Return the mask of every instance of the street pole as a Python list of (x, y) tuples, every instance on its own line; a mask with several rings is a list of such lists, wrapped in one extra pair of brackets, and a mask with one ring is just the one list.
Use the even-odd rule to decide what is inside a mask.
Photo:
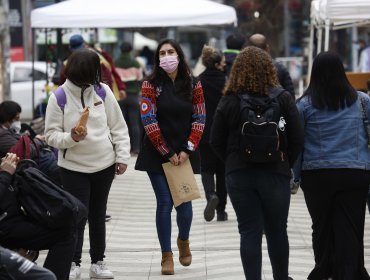
[(290, 55), (290, 33), (290, 29), (289, 25), (290, 21), (290, 15), (289, 11), (288, 0), (285, 0), (284, 3), (284, 56), (287, 57)]
[(31, 27), (30, 16), (32, 8), (32, 1), (26, 0), (21, 0), (21, 4), (22, 20), (23, 26), (22, 30), (23, 34), (22, 33), (23, 43), (23, 47), (24, 57), (25, 61), (29, 61), (31, 59), (30, 48), (30, 39), (31, 41), (30, 34)]
[(0, 60), (1, 64), (0, 71), (1, 79), (1, 84), (0, 88), (1, 88), (0, 96), (1, 100), (10, 100), (10, 31), (8, 19), (9, 11), (9, 4), (8, 0), (1, 0), (0, 13), (0, 44), (1, 58)]

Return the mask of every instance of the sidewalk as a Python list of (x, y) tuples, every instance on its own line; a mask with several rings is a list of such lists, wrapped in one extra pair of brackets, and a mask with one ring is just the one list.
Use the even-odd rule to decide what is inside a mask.
[[(205, 201), (204, 196), (200, 199), (193, 201), (193, 221), (190, 238), (193, 261), (191, 267), (184, 267), (179, 264), (176, 244), (177, 228), (175, 222), (175, 209), (173, 213), (173, 225), (172, 240), (175, 265), (175, 276), (162, 276), (160, 272), (161, 253), (155, 226), (155, 214), (156, 200), (146, 173), (133, 170), (136, 158), (132, 158), (130, 166), (125, 174), (116, 178), (112, 187), (110, 194), (107, 213), (112, 216), (112, 220), (107, 223), (107, 239), (106, 260), (108, 267), (115, 273), (115, 279), (126, 280), (192, 279), (197, 280), (213, 279), (242, 280), (244, 276), (239, 254), (239, 235), (237, 229), (236, 216), (229, 201), (226, 210), (229, 215), (229, 220), (225, 222), (205, 222), (203, 216)], [(292, 196), (288, 226), (288, 230), (290, 245), (290, 275), (295, 280), (304, 280), (312, 269), (314, 263), (311, 242), (311, 223), (301, 189), (297, 194)], [(90, 260), (88, 252), (89, 244), (87, 227), (85, 233), (85, 239), (82, 264), (82, 279), (89, 279), (88, 275)], [(366, 268), (370, 273), (370, 217), (367, 213), (365, 229), (365, 258)], [(273, 280), (265, 240), (263, 246), (263, 280)], [(38, 262), (42, 265), (45, 255), (43, 251)], [(198, 174), (197, 179), (200, 188), (203, 188)]]

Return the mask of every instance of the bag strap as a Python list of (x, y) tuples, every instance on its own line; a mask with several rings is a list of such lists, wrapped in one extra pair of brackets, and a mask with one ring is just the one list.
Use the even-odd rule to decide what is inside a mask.
[(59, 106), (63, 113), (64, 113), (64, 109), (66, 102), (66, 95), (64, 90), (62, 86), (59, 86), (54, 92), (55, 98), (56, 96), (58, 106)]
[[(281, 94), (286, 91), (284, 88), (280, 87), (276, 87), (271, 89), (270, 89), (269, 93), (269, 97), (272, 99), (274, 99), (278, 97)], [(238, 93), (237, 95), (240, 100), (242, 99), (246, 100), (250, 97), (249, 94), (244, 94)]]
[(361, 106), (362, 116), (363, 121), (366, 133), (368, 137), (368, 147), (370, 150), (370, 125), (367, 112), (366, 109), (367, 101), (364, 97), (360, 96), (360, 102)]
[(284, 88), (280, 87), (274, 87), (276, 88), (272, 88), (269, 92), (269, 95), (271, 99), (275, 99), (276, 98), (281, 94), (286, 91)]
[[(58, 106), (60, 107), (63, 113), (64, 113), (64, 108), (66, 104), (66, 95), (64, 90), (62, 86), (59, 86), (54, 93), (55, 97), (56, 97)], [(94, 89), (96, 93), (103, 101), (103, 102), (105, 101), (106, 93), (104, 87), (100, 85), (94, 85)]]

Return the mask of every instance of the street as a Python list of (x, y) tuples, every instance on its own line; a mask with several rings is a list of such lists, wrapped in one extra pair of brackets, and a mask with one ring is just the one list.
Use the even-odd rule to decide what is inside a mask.
[[(190, 244), (193, 256), (193, 261), (191, 267), (184, 267), (179, 264), (176, 244), (177, 230), (174, 210), (172, 215), (173, 226), (172, 239), (175, 267), (175, 276), (162, 276), (160, 272), (161, 253), (155, 226), (155, 197), (146, 173), (133, 170), (136, 158), (132, 158), (130, 166), (125, 174), (116, 178), (112, 187), (110, 194), (107, 213), (112, 216), (112, 220), (107, 223), (107, 239), (106, 260), (108, 268), (114, 272), (115, 279), (122, 280), (191, 279), (198, 280), (213, 279), (242, 280), (244, 276), (239, 254), (239, 235), (237, 229), (236, 217), (229, 200), (226, 209), (230, 219), (226, 222), (204, 222), (203, 211), (206, 203), (203, 195), (201, 199), (193, 201), (193, 222), (190, 237)], [(300, 189), (297, 194), (292, 196), (288, 226), (288, 230), (290, 245), (290, 276), (295, 280), (305, 280), (314, 264), (311, 242), (311, 221), (304, 200), (302, 191)], [(89, 279), (88, 274), (90, 266), (90, 260), (88, 252), (88, 228), (86, 228), (82, 265), (82, 279)], [(365, 262), (367, 270), (370, 271), (370, 217), (367, 213), (365, 228)], [(272, 274), (265, 241), (264, 239), (263, 248), (263, 280), (272, 280)], [(46, 253), (42, 252), (37, 263), (42, 264)], [(196, 176), (202, 195), (203, 191), (199, 175)]]

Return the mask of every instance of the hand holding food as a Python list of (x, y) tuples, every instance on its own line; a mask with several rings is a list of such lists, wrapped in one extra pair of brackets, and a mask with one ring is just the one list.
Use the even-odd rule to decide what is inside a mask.
[(86, 133), (86, 127), (89, 115), (89, 107), (85, 107), (84, 111), (83, 111), (79, 120), (75, 128), (75, 131), (77, 135), (81, 135), (85, 133)]

